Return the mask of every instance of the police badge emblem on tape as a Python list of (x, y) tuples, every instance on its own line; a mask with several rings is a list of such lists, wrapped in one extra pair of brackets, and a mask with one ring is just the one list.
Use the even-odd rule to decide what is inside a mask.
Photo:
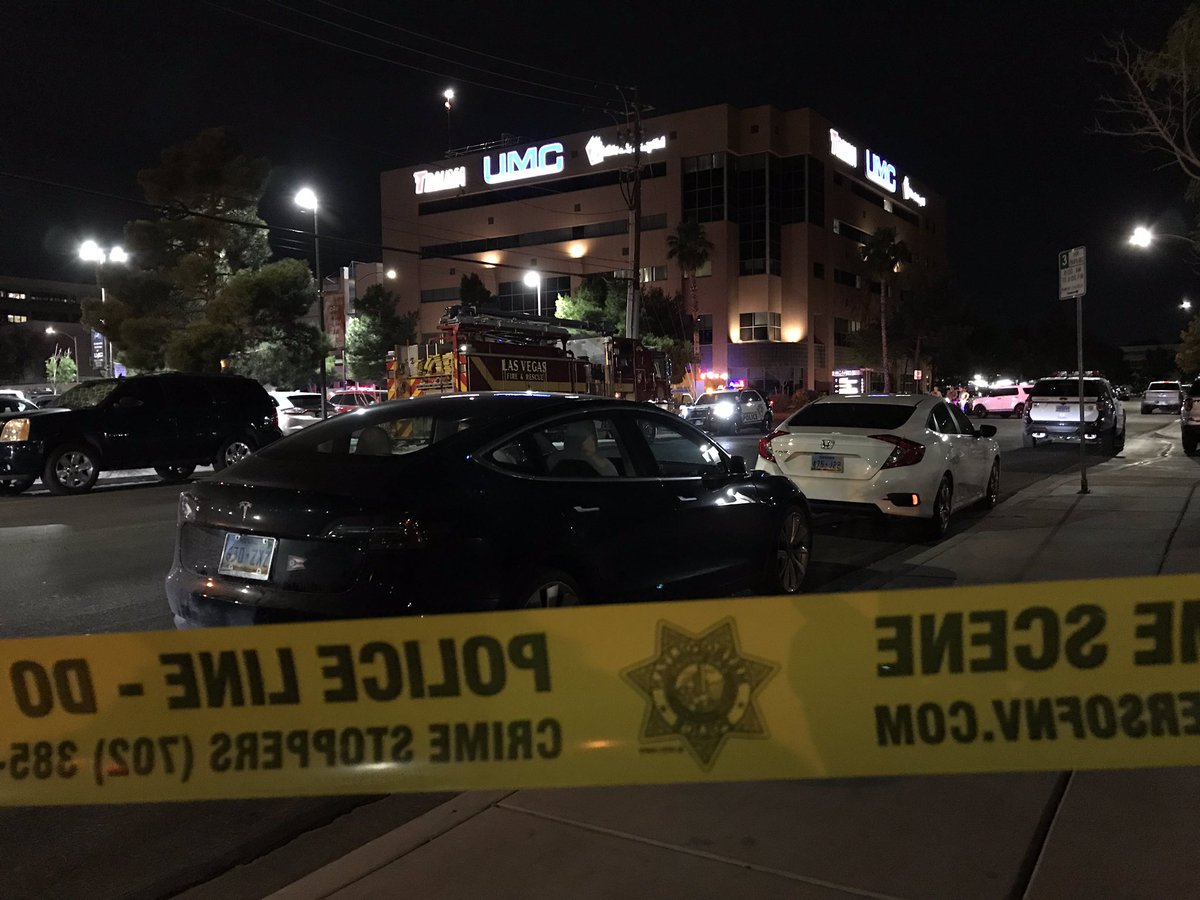
[(658, 623), (656, 656), (624, 671), (623, 676), (649, 701), (639, 738), (650, 745), (678, 739), (705, 771), (711, 769), (726, 739), (731, 736), (768, 737), (765, 721), (755, 705), (755, 696), (780, 666), (740, 652), (734, 619), (730, 616), (698, 636), (665, 621)]

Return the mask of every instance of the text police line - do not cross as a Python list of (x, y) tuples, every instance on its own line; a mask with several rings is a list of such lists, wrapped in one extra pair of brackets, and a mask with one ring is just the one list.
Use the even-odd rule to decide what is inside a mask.
[(739, 599), (169, 632), (0, 640), (0, 803), (28, 805), (592, 785), (1200, 764), (1200, 575), (811, 596)]

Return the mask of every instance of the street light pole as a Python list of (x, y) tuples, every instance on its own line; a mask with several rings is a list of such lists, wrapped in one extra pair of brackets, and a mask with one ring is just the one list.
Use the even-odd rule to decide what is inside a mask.
[[(130, 255), (118, 245), (106, 251), (93, 240), (87, 240), (80, 246), (79, 253), (80, 259), (95, 263), (95, 274), (97, 285), (101, 292), (102, 306), (106, 304), (106, 289), (103, 283), (102, 267), (106, 261), (124, 263), (128, 261)], [(102, 376), (112, 377), (113, 371), (112, 346), (110, 338), (104, 333), (101, 356)], [(78, 355), (76, 351), (76, 363), (78, 368)]]
[(536, 271), (531, 270), (523, 277), (524, 284), (528, 287), (532, 286), (536, 287), (537, 316), (542, 317), (541, 275)]
[(455, 93), (453, 89), (446, 89), (443, 94), (445, 105), (447, 120), (447, 151), (452, 149), (451, 117), (452, 103), (455, 97)]
[(302, 188), (295, 196), (295, 202), (303, 209), (311, 209), (313, 215), (315, 268), (319, 329), (321, 336), (320, 390), (321, 398), (321, 414), (323, 419), (328, 418), (327, 374), (325, 345), (326, 332), (324, 310), (323, 283), (321, 273), (319, 242), (319, 205), (317, 196), (312, 189)]

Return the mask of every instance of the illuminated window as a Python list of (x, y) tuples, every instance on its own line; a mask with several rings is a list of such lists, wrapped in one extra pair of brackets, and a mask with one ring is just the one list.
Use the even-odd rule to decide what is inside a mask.
[(781, 327), (781, 314), (772, 312), (740, 313), (739, 327), (740, 342), (763, 341), (773, 341), (777, 342), (782, 340)]
[(7, 322), (17, 324), (26, 323), (28, 320), (27, 316), (23, 315), (19, 315), (7, 314)]

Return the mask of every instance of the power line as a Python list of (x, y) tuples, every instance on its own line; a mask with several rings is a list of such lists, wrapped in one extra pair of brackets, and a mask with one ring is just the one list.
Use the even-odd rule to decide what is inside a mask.
[(372, 17), (357, 11), (346, 8), (326, 0), (315, 0), (320, 4), (399, 32), (423, 38), (433, 43), (465, 51), (486, 58), (527, 69), (574, 80), (595, 86), (599, 83), (594, 79), (589, 79), (521, 62), (433, 37), (429, 35)]
[(519, 90), (492, 85), (479, 81), (450, 75), (446, 73), (407, 63), (312, 35), (238, 10), (231, 9), (209, 0), (200, 0), (205, 4), (230, 14), (328, 46), (378, 61), (442, 78), (447, 78), (486, 89), (546, 102), (555, 103), (579, 109), (590, 109), (607, 112), (607, 108), (557, 98), (542, 96)]
[(442, 56), (384, 38), (290, 6), (280, 0), (264, 0), (264, 2), (328, 26), (341, 29), (355, 35), (436, 60), (497, 77), (554, 91), (575, 95), (606, 103), (609, 98), (561, 87), (543, 82), (506, 74)]

